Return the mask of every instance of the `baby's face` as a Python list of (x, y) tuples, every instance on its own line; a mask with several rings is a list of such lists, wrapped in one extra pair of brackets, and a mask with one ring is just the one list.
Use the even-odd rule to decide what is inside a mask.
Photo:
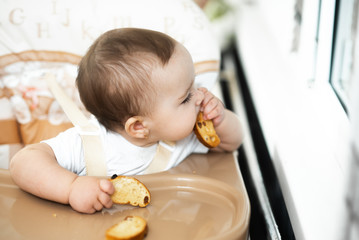
[(200, 105), (203, 100), (203, 93), (198, 90), (194, 87), (194, 80), (195, 76), (193, 63), (190, 55), (186, 49), (181, 45), (177, 44), (175, 51), (168, 64), (163, 68), (159, 68), (154, 71), (152, 75), (153, 79), (155, 79), (155, 83), (158, 87), (157, 98), (155, 107), (151, 117), (153, 126), (151, 126), (151, 135), (159, 140), (176, 141), (182, 139), (190, 134), (193, 130), (197, 114), (199, 111)]

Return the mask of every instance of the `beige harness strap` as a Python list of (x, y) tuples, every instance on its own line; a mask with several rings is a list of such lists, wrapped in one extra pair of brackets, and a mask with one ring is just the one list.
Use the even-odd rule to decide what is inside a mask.
[(159, 172), (164, 170), (168, 164), (170, 160), (175, 144), (174, 142), (159, 142), (156, 151), (156, 153), (152, 161), (148, 167), (144, 172), (146, 174), (154, 173)]
[(105, 155), (102, 142), (100, 136), (100, 129), (95, 125), (90, 122), (86, 117), (78, 108), (74, 103), (66, 94), (56, 80), (54, 74), (47, 73), (45, 76), (48, 86), (56, 99), (70, 120), (79, 131), (82, 140), (83, 146), (84, 156), (86, 164), (86, 174), (90, 176), (107, 176), (107, 170), (105, 160)]
[[(85, 162), (86, 162), (86, 171), (89, 176), (107, 176), (107, 170), (105, 160), (105, 155), (98, 127), (93, 125), (66, 94), (55, 79), (53, 74), (47, 73), (45, 79), (50, 89), (56, 99), (59, 103), (70, 120), (78, 130), (82, 139)], [(152, 161), (148, 167), (144, 172), (146, 174), (163, 171), (169, 163), (175, 144), (174, 142), (159, 142), (157, 148), (156, 153)]]

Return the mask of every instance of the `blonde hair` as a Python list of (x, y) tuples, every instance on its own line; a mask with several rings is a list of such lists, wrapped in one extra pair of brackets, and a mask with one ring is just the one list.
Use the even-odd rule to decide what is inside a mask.
[(89, 112), (96, 116), (100, 123), (108, 129), (113, 130), (124, 127), (124, 123), (129, 117), (136, 116), (144, 116), (148, 115), (153, 107), (156, 95), (156, 87), (151, 79), (151, 74), (154, 67), (165, 66), (169, 61), (174, 51), (176, 45), (176, 41), (170, 37), (162, 33), (150, 30), (131, 28), (123, 28), (109, 31), (100, 36), (93, 44), (80, 62), (76, 81), (81, 99), (84, 105)]

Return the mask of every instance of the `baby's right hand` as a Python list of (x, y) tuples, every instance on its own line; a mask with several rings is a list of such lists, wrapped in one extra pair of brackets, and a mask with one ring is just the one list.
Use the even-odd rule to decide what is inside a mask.
[(101, 210), (105, 207), (106, 208), (110, 208), (113, 203), (110, 196), (115, 190), (113, 184), (109, 181), (105, 179), (100, 179), (95, 177), (83, 176), (78, 176), (74, 181), (71, 186), (69, 197), (69, 203), (73, 209), (79, 212), (86, 213), (93, 213)]

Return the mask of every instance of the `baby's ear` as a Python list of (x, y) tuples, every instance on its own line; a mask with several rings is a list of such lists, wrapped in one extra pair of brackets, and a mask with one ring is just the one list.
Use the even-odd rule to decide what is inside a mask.
[(149, 133), (149, 129), (143, 124), (143, 118), (139, 116), (133, 116), (135, 117), (131, 117), (126, 121), (125, 126), (125, 130), (127, 133), (129, 135), (135, 138), (148, 138)]

